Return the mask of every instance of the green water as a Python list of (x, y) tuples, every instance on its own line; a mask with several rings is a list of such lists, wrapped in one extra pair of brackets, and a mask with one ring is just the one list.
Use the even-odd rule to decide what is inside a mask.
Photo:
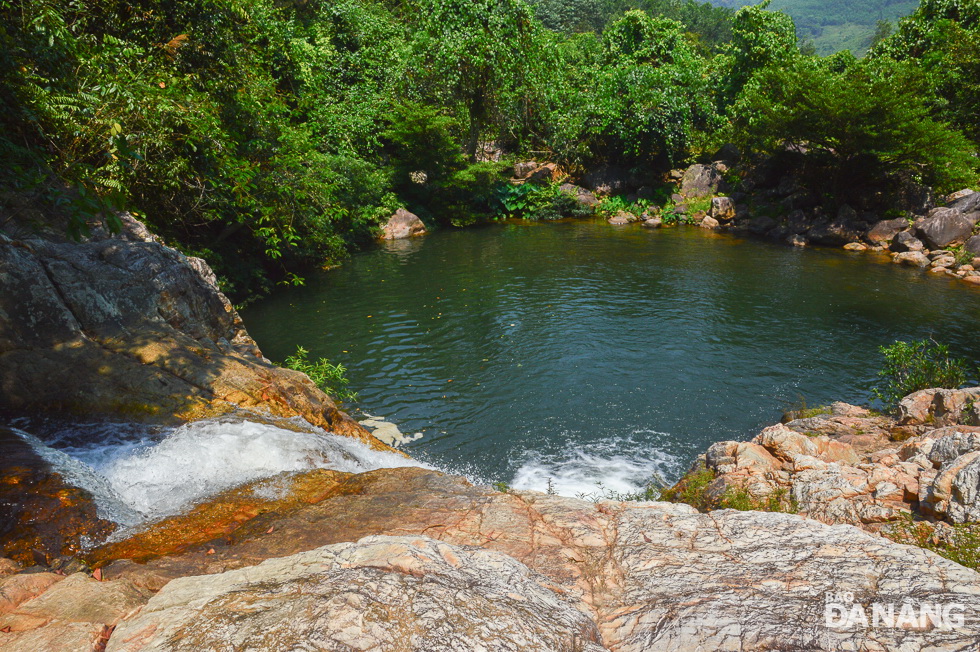
[(964, 283), (873, 260), (869, 254), (787, 248), (688, 228), (651, 231), (638, 226), (612, 227), (599, 221), (554, 224), (516, 223), (432, 234), (424, 238), (389, 244), (356, 256), (341, 268), (308, 278), (304, 287), (286, 289), (244, 311), (249, 330), (270, 358), (280, 360), (300, 346), (348, 367), (351, 386), (361, 394), (355, 409), (393, 421), (405, 432), (425, 435), (406, 447), (411, 455), (446, 469), (526, 487), (544, 488), (549, 477), (562, 494), (594, 491), (596, 481), (619, 491), (637, 486), (655, 472), (675, 479), (699, 453), (716, 440), (749, 438), (803, 398), (809, 406), (836, 400), (864, 403), (881, 362), (878, 345), (932, 335), (965, 356), (980, 359), (975, 327), (980, 316), (980, 292)]

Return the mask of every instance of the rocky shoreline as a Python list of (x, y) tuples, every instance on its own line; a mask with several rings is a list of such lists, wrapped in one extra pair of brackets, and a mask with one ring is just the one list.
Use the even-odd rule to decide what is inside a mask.
[[(531, 492), (500, 492), (436, 471), (412, 467), (355, 473), (317, 470), (275, 478), (276, 492), (264, 480), (224, 492), (189, 510), (92, 549), (84, 544), (102, 531), (68, 528), (44, 534), (27, 504), (17, 531), (5, 532), (0, 571), (0, 650), (378, 649), (387, 650), (966, 650), (980, 645), (980, 574), (925, 549), (895, 543), (873, 532), (892, 519), (913, 512), (955, 525), (976, 518), (980, 441), (976, 390), (932, 390), (907, 397), (898, 422), (843, 404), (766, 429), (753, 441), (716, 443), (705, 455), (704, 470), (712, 475), (702, 495), (719, 498), (736, 494), (798, 514), (722, 509), (703, 512), (679, 502), (586, 501)], [(260, 419), (296, 418), (386, 449), (300, 374), (276, 367), (263, 358), (203, 264), (162, 245), (128, 217), (121, 234), (98, 233), (83, 243), (8, 231), (0, 237), (0, 383), (6, 415), (53, 408), (164, 421), (195, 419), (248, 407)], [(45, 520), (74, 524), (92, 518), (92, 502), (28, 456), (1, 474), (5, 510), (30, 486), (47, 484)], [(891, 614), (870, 626), (855, 613), (873, 614), (877, 605)], [(70, 367), (72, 382), (50, 382)]]
[[(620, 208), (606, 219), (615, 227), (638, 223), (652, 229), (687, 224), (710, 230), (754, 237), (793, 247), (820, 246), (887, 255), (889, 261), (943, 275), (980, 287), (980, 193), (966, 188), (936, 201), (930, 188), (910, 183), (903, 184), (888, 201), (894, 207), (884, 213), (876, 207), (884, 201), (881, 196), (862, 196), (852, 205), (842, 204), (830, 213), (815, 194), (805, 189), (791, 172), (762, 166), (744, 172), (733, 159), (723, 159), (671, 171), (665, 180), (656, 181), (613, 167), (593, 171), (572, 182), (555, 164), (530, 161), (515, 164), (513, 183), (562, 183), (559, 189), (584, 207), (595, 210), (601, 207), (601, 198), (619, 195), (631, 209)], [(654, 205), (654, 185), (667, 183), (674, 191), (664, 207)], [(734, 149), (725, 147), (715, 155), (738, 157)]]

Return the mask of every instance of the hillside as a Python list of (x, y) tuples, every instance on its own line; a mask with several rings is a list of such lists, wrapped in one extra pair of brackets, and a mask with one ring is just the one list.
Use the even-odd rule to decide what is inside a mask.
[[(797, 26), (799, 36), (803, 39), (812, 39), (818, 54), (825, 55), (847, 49), (859, 56), (868, 49), (878, 20), (888, 20), (894, 25), (898, 19), (911, 14), (919, 3), (915, 0), (773, 0), (768, 9), (783, 11), (792, 16)], [(710, 0), (713, 5), (733, 8), (756, 3), (749, 0)]]

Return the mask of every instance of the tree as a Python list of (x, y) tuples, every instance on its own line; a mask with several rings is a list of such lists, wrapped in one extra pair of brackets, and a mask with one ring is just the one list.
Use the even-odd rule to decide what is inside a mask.
[(873, 47), (887, 38), (893, 33), (893, 26), (891, 22), (887, 20), (881, 19), (876, 22), (875, 29), (871, 37), (870, 43), (870, 47)]
[(888, 61), (858, 63), (837, 58), (825, 61), (817, 59), (797, 59), (783, 67), (768, 67), (756, 74), (745, 87), (733, 111), (733, 124), (739, 142), (746, 150), (769, 154), (789, 149), (802, 152), (822, 172), (816, 176), (825, 180), (827, 190), (837, 195), (853, 185), (871, 182), (893, 172), (902, 171), (914, 174), (921, 180), (947, 189), (975, 180), (975, 161), (970, 143), (961, 132), (931, 117), (927, 89), (921, 75), (912, 67)]
[(705, 60), (699, 55), (681, 23), (636, 10), (627, 12), (604, 31), (601, 41), (581, 35), (566, 51), (567, 68), (573, 72), (553, 95), (547, 142), (572, 164), (592, 163), (601, 160), (655, 167), (672, 165), (685, 157), (697, 132), (714, 128), (716, 118)]
[(529, 7), (520, 0), (420, 0), (418, 10), (424, 17), (413, 42), (413, 64), (409, 70), (410, 82), (424, 96), (448, 106), (461, 103), (464, 108), (468, 129), (465, 150), (471, 161), (475, 161), (480, 136), (487, 124), (495, 118), (499, 100), (508, 85), (520, 85), (530, 78), (535, 58), (536, 32), (539, 28)]
[(759, 4), (742, 7), (735, 13), (732, 23), (732, 40), (727, 50), (730, 61), (726, 77), (724, 99), (731, 102), (741, 89), (756, 72), (770, 66), (783, 65), (799, 55), (798, 42), (793, 18), (781, 12), (766, 11), (770, 0), (766, 0)]
[(900, 21), (897, 31), (889, 37), (877, 43), (868, 53), (868, 58), (914, 62), (926, 75), (933, 97), (932, 105), (936, 114), (960, 128), (976, 143), (980, 145), (980, 122), (976, 119), (980, 111), (980, 3), (975, 0), (923, 0), (917, 10), (910, 16)]

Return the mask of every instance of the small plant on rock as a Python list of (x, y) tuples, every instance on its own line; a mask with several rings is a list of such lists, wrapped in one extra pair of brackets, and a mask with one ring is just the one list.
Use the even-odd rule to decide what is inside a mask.
[(716, 475), (714, 471), (702, 465), (686, 474), (674, 487), (665, 488), (660, 491), (660, 500), (669, 502), (684, 503), (690, 505), (703, 512), (713, 508), (713, 502), (708, 494), (708, 488), (711, 482), (715, 479)]
[(968, 568), (975, 569), (980, 568), (980, 523), (970, 523), (953, 525), (937, 524), (914, 520), (910, 513), (891, 524), (883, 533), (888, 538), (899, 543), (917, 546), (928, 550)]
[(350, 380), (346, 377), (346, 368), (341, 364), (332, 364), (326, 358), (321, 358), (315, 362), (308, 360), (308, 352), (305, 348), (298, 346), (295, 354), (287, 357), (282, 366), (305, 373), (319, 388), (332, 397), (341, 402), (352, 402), (357, 400), (357, 393), (346, 388)]

